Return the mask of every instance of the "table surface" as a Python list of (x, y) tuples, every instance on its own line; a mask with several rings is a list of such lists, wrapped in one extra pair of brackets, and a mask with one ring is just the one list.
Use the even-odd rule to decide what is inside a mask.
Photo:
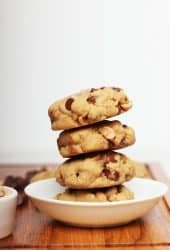
[[(16, 222), (15, 228), (12, 235), (4, 239), (0, 240), (0, 249), (69, 249), (97, 249), (101, 250), (106, 249), (133, 249), (131, 250), (140, 249), (142, 250), (147, 249), (165, 250), (170, 249), (170, 191), (146, 216), (127, 225), (110, 228), (92, 229), (74, 227), (65, 225), (53, 220), (41, 213), (32, 206), (31, 201), (17, 209)], [(0, 179), (10, 174), (21, 175), (31, 169), (42, 167), (42, 165), (28, 164), (26, 165), (0, 165)], [(148, 164), (148, 174), (153, 178), (162, 181), (170, 186), (169, 181), (158, 164)]]

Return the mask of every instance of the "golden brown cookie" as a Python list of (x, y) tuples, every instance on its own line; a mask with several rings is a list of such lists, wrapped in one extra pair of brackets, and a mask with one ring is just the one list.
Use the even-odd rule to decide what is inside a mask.
[(134, 196), (133, 192), (129, 190), (129, 189), (122, 185), (120, 185), (118, 186), (106, 188), (96, 189), (84, 190), (66, 189), (64, 193), (61, 193), (56, 196), (56, 199), (60, 200), (71, 201), (90, 202), (104, 202), (111, 201), (109, 202), (116, 201), (129, 200), (134, 198)]
[(56, 173), (56, 169), (47, 169), (49, 170), (44, 170), (35, 174), (32, 178), (31, 177), (30, 183), (45, 179), (51, 178), (55, 178)]
[(149, 173), (148, 173), (146, 164), (140, 162), (136, 162), (135, 160), (134, 164), (135, 172), (135, 176), (141, 178), (148, 178), (149, 177)]
[(70, 188), (77, 189), (84, 189), (105, 187), (114, 186), (121, 184), (126, 181), (130, 180), (134, 175), (134, 163), (128, 158), (124, 155), (111, 151), (104, 151), (102, 152), (98, 152), (74, 157), (59, 165), (56, 171), (56, 179), (61, 185), (66, 186)]
[(104, 150), (111, 149), (118, 149), (126, 147), (133, 144), (135, 141), (135, 135), (134, 130), (126, 125), (121, 124), (121, 122), (117, 121), (110, 121), (104, 120), (106, 121), (99, 122), (95, 124), (84, 127), (74, 129), (61, 132), (57, 141), (59, 150), (63, 157), (70, 157), (75, 155)]
[(128, 110), (132, 107), (132, 102), (128, 98), (123, 89), (118, 88), (114, 87), (101, 87), (103, 88), (96, 89), (92, 88), (73, 95), (67, 97), (61, 100), (54, 102), (49, 108), (48, 113), (51, 120), (51, 126), (53, 130), (64, 130), (92, 124), (110, 117), (115, 116)]

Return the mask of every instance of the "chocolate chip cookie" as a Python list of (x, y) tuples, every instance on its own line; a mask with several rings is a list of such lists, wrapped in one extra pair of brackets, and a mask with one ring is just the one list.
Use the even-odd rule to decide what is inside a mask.
[(133, 162), (136, 164), (134, 165), (135, 171), (135, 177), (144, 178), (148, 178), (149, 177), (147, 168), (146, 164), (139, 162), (135, 162), (137, 161)]
[(129, 200), (134, 198), (134, 196), (133, 192), (129, 190), (129, 189), (122, 185), (121, 185), (113, 187), (96, 189), (84, 190), (66, 189), (64, 193), (61, 193), (56, 196), (55, 199), (69, 201), (92, 202), (104, 202), (111, 201), (109, 202), (116, 201)]
[(60, 134), (58, 140), (57, 139), (58, 147), (60, 152), (63, 157), (70, 157), (75, 155), (104, 150), (111, 149), (118, 149), (126, 147), (134, 143), (135, 141), (135, 135), (134, 130), (126, 125), (121, 124), (121, 122), (117, 121), (108, 121), (107, 120), (88, 126), (70, 130), (64, 131)]
[(125, 155), (111, 151), (105, 151), (83, 155), (76, 156), (66, 161), (57, 168), (56, 173), (56, 179), (62, 186), (66, 186), (70, 188), (77, 189), (85, 189), (94, 188), (107, 187), (119, 185), (126, 181), (130, 180), (134, 175), (134, 163), (128, 158)]
[(55, 178), (56, 169), (46, 169), (48, 170), (44, 170), (40, 172), (39, 172), (34, 175), (33, 176), (30, 180), (30, 183), (45, 179), (54, 178)]
[(49, 108), (48, 113), (51, 120), (51, 126), (53, 130), (64, 130), (92, 124), (110, 117), (115, 116), (128, 110), (132, 107), (132, 102), (128, 98), (123, 89), (118, 88), (114, 87), (103, 87), (96, 89), (92, 88), (73, 95), (67, 97), (61, 100), (54, 102)]

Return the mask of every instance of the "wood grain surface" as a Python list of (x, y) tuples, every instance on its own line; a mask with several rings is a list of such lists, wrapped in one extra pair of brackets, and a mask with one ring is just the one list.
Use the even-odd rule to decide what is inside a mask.
[[(16, 222), (15, 228), (12, 235), (4, 239), (0, 240), (0, 249), (43, 249), (81, 249), (79, 250), (88, 249), (129, 249), (133, 250), (138, 249), (143, 250), (147, 249), (166, 250), (170, 249), (170, 194), (168, 193), (166, 197), (160, 201), (158, 205), (153, 208), (146, 216), (127, 225), (117, 227), (96, 229), (78, 228), (65, 225), (53, 220), (42, 214), (32, 206), (31, 201), (17, 209)], [(6, 175), (13, 174), (20, 175), (18, 174), (23, 174), (30, 169), (42, 167), (42, 165), (37, 164), (31, 165), (13, 165), (0, 166), (0, 178), (4, 178)], [(169, 181), (163, 173), (160, 166), (156, 164), (150, 164), (148, 168), (149, 172), (148, 174), (155, 178), (167, 183), (169, 186)]]

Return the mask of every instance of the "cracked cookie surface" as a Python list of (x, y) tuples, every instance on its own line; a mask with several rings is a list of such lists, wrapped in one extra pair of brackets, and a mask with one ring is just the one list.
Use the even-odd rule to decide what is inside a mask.
[(67, 97), (61, 100), (55, 102), (49, 107), (48, 112), (49, 116), (51, 120), (51, 128), (54, 130), (64, 130), (92, 124), (110, 117), (115, 116), (121, 113), (128, 111), (132, 106), (132, 102), (128, 98), (123, 89), (118, 88), (114, 87), (104, 87), (96, 89), (92, 88), (73, 95)]
[(88, 190), (83, 190), (67, 189), (62, 193), (58, 194), (55, 198), (55, 199), (69, 201), (91, 202), (104, 202), (111, 201), (109, 202), (115, 201), (119, 201), (132, 199), (135, 197), (134, 196), (133, 192), (129, 190), (129, 189), (122, 185), (121, 185), (113, 187)]
[(56, 172), (56, 179), (62, 186), (66, 186), (70, 188), (77, 189), (87, 189), (94, 188), (107, 187), (119, 185), (126, 181), (127, 181), (134, 177), (134, 162), (122, 154), (111, 151), (105, 151), (83, 155), (76, 156), (66, 161), (62, 164), (57, 167)]
[(135, 141), (135, 135), (134, 130), (126, 125), (121, 124), (121, 122), (117, 121), (107, 121), (107, 120), (88, 126), (70, 130), (61, 132), (57, 141), (58, 147), (60, 152), (63, 157), (69, 157), (80, 154), (111, 149), (118, 149), (126, 147), (133, 144)]

